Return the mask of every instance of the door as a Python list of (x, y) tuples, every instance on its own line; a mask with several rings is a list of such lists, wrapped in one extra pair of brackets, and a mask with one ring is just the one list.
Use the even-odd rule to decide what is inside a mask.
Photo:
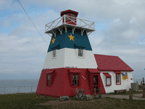
[[(100, 92), (99, 91), (98, 88), (99, 90), (99, 85), (98, 81), (99, 83), (98, 79), (98, 75), (93, 75), (93, 89), (96, 88), (96, 93)], [(93, 92), (94, 94), (94, 89)]]

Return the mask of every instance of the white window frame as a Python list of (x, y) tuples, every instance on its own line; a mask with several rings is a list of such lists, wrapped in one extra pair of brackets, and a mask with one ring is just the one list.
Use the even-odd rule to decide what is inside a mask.
[(78, 49), (78, 55), (79, 57), (83, 57), (83, 49)]
[(52, 53), (52, 58), (56, 58), (56, 50), (53, 50)]
[[(111, 84), (111, 77), (106, 77), (106, 86), (110, 86)], [(110, 84), (109, 85), (107, 80), (109, 79)]]
[(121, 80), (121, 78), (120, 80), (121, 76), (120, 78), (121, 74), (118, 74), (117, 73), (116, 78), (117, 79), (117, 75), (119, 75), (119, 83), (118, 80), (116, 80), (116, 85), (117, 84), (120, 84)]
[[(47, 86), (51, 86), (51, 74), (47, 74)], [(48, 83), (49, 80), (49, 85)]]

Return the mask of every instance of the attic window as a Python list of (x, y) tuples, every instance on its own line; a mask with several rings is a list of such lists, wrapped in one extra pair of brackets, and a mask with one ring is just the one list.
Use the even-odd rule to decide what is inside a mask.
[(83, 56), (83, 49), (78, 49), (78, 56)]
[(53, 57), (56, 57), (56, 50), (53, 50)]
[(71, 20), (74, 21), (75, 21), (75, 14), (71, 14)]

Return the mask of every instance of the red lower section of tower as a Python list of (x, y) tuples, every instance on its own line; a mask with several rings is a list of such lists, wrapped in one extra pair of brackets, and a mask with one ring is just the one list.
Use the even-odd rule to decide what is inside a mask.
[[(86, 95), (90, 94), (91, 95), (93, 94), (93, 90), (92, 90), (95, 86), (99, 86), (96, 88), (101, 88), (101, 94), (106, 93), (104, 87), (100, 74), (100, 73), (96, 68), (96, 72), (94, 69), (90, 69), (72, 68), (59, 68), (55, 69), (44, 69), (42, 70), (38, 85), (37, 87), (36, 94), (50, 96), (57, 97), (64, 96), (66, 95), (70, 97), (71, 96), (75, 96), (76, 94), (76, 88), (78, 88), (78, 90), (82, 90), (80, 89), (83, 88)], [(76, 75), (75, 74), (79, 75), (78, 80), (79, 80), (79, 84), (78, 86), (74, 86), (72, 83), (72, 75)], [(48, 74), (50, 74), (50, 85), (48, 85)], [(97, 77), (96, 81), (97, 81), (95, 84), (93, 80), (95, 76), (96, 77)]]

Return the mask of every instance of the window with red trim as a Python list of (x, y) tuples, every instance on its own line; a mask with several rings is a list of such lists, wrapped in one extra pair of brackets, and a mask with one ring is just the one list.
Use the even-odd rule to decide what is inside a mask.
[(111, 75), (108, 73), (103, 73), (106, 77), (106, 86), (111, 86)]
[(51, 74), (47, 74), (47, 86), (50, 86), (51, 84)]
[(111, 77), (106, 77), (106, 86), (111, 86)]
[(72, 78), (72, 85), (74, 86), (78, 86), (79, 84), (79, 75), (77, 74), (74, 75), (73, 73)]
[(116, 85), (121, 85), (121, 75), (120, 74), (116, 74)]

